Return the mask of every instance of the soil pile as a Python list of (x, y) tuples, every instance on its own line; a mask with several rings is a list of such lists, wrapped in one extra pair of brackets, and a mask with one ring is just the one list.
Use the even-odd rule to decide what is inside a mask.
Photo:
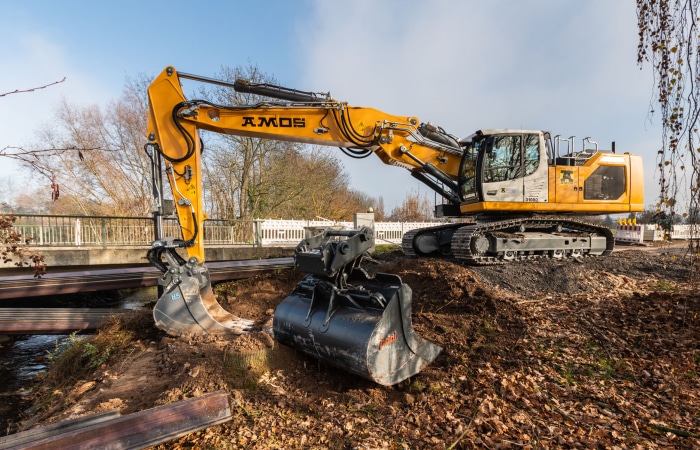
[[(32, 410), (33, 424), (49, 423), (115, 407), (125, 414), (223, 389), (230, 391), (232, 421), (192, 434), (160, 448), (357, 448), (361, 449), (614, 447), (623, 448), (687, 448), (700, 446), (700, 326), (700, 300), (696, 286), (688, 282), (692, 269), (683, 249), (617, 250), (608, 258), (589, 258), (574, 262), (542, 260), (499, 266), (467, 267), (453, 261), (408, 259), (396, 252), (383, 257), (373, 270), (398, 274), (413, 290), (413, 323), (418, 334), (444, 348), (442, 354), (420, 374), (393, 387), (382, 387), (321, 363), (258, 335), (235, 338), (174, 339), (150, 330), (151, 335), (135, 335), (127, 347), (78, 380), (60, 388), (45, 386), (35, 394), (37, 409)], [(237, 315), (263, 323), (270, 320), (275, 307), (289, 294), (303, 274), (287, 272), (217, 286), (221, 305)], [(240, 355), (244, 362), (231, 364)]]

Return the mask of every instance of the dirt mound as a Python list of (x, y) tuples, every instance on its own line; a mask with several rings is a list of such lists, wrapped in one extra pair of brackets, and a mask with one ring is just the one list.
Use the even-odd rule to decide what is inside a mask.
[(600, 258), (584, 258), (575, 262), (550, 259), (541, 259), (505, 265), (488, 266), (476, 268), (480, 280), (491, 287), (501, 290), (505, 295), (522, 298), (543, 295), (567, 295), (586, 294), (595, 295), (599, 292), (611, 289), (631, 290), (642, 289), (649, 285), (661, 281), (674, 282), (689, 281), (690, 271), (684, 247), (672, 249), (656, 249), (616, 251), (610, 257)]
[[(692, 270), (681, 252), (628, 250), (605, 258), (589, 258), (576, 262), (541, 260), (499, 266), (467, 267), (452, 261), (406, 258), (397, 254), (384, 255), (371, 270), (397, 274), (413, 290), (413, 323), (418, 334), (444, 348), (440, 356), (420, 374), (392, 387), (381, 387), (272, 342), (262, 333), (232, 339), (211, 337), (198, 339), (137, 337), (126, 350), (59, 393), (41, 390), (34, 398), (45, 403), (44, 412), (33, 412), (37, 423), (53, 422), (117, 406), (123, 414), (225, 388), (231, 393), (232, 421), (188, 436), (161, 448), (393, 448), (460, 448), (512, 446), (532, 448), (593, 447), (691, 447), (700, 443), (694, 431), (700, 428), (697, 376), (700, 371), (700, 296), (686, 282)], [(264, 323), (270, 320), (275, 307), (290, 293), (303, 274), (291, 271), (218, 285), (215, 289), (223, 306), (234, 314)], [(228, 366), (231, 356), (243, 355), (245, 363)]]

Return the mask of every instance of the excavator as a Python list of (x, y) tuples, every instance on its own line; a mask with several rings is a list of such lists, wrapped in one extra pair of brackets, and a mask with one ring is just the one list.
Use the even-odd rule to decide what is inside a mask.
[[(430, 122), (421, 122), (417, 117), (393, 115), (368, 107), (352, 106), (331, 97), (330, 93), (310, 92), (240, 79), (232, 82), (180, 72), (169, 66), (148, 87), (149, 107), (146, 153), (163, 160), (183, 237), (155, 240), (147, 258), (164, 273), (159, 283), (165, 288), (153, 311), (157, 326), (172, 335), (216, 333), (246, 333), (256, 326), (250, 321), (232, 316), (217, 303), (204, 261), (203, 226), (207, 216), (203, 209), (202, 182), (202, 148), (199, 131), (337, 147), (352, 158), (363, 158), (375, 154), (384, 164), (401, 167), (443, 198), (434, 213), (452, 221), (406, 233), (401, 243), (405, 255), (450, 257), (474, 266), (545, 257), (565, 259), (610, 255), (615, 241), (610, 229), (586, 222), (586, 216), (643, 211), (643, 164), (640, 156), (609, 150), (598, 150), (598, 144), (586, 137), (581, 150), (576, 152), (574, 138), (562, 139), (542, 130), (483, 129), (461, 139)], [(392, 385), (417, 373), (438, 355), (441, 348), (419, 337), (411, 325), (411, 290), (397, 276), (389, 274), (369, 275), (361, 266), (374, 239), (370, 229), (328, 231), (300, 243), (295, 251), (295, 265), (308, 275), (277, 308), (273, 320), (273, 333), (276, 340), (381, 384)], [(206, 100), (187, 100), (180, 83), (183, 79), (227, 87), (268, 99), (254, 104), (218, 105)], [(184, 259), (177, 250), (188, 254)]]

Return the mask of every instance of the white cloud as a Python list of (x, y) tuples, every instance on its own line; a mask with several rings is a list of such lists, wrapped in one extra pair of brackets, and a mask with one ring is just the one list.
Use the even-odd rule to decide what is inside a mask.
[[(615, 139), (619, 150), (643, 154), (647, 171), (647, 203), (653, 203), (655, 181), (651, 177), (653, 169), (654, 138), (660, 135), (657, 128), (648, 126), (646, 118), (652, 84), (650, 71), (640, 71), (636, 63), (637, 32), (635, 6), (629, 2), (589, 1), (585, 2), (537, 1), (382, 1), (329, 2), (320, 0), (314, 3), (315, 13), (309, 17), (302, 36), (306, 54), (304, 89), (331, 90), (333, 96), (354, 105), (370, 106), (393, 114), (418, 116), (422, 120), (436, 122), (455, 135), (464, 136), (480, 128), (512, 128), (545, 129), (567, 137), (576, 134), (579, 147), (583, 137), (590, 136), (607, 149)], [(385, 167), (377, 160), (372, 163), (351, 161), (345, 163), (355, 185), (372, 195), (383, 195), (390, 206), (400, 203), (405, 193), (419, 184), (399, 169)]]

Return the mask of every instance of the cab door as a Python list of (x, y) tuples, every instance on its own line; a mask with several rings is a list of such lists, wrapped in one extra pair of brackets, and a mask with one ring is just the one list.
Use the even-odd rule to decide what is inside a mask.
[(544, 203), (548, 201), (548, 192), (549, 180), (547, 159), (548, 157), (545, 147), (544, 135), (541, 133), (529, 133), (523, 135), (523, 194), (524, 196), (523, 201), (529, 203)]
[(487, 139), (483, 163), (483, 202), (524, 202), (522, 144), (522, 135), (498, 135), (492, 136)]
[(548, 173), (547, 158), (542, 133), (532, 133), (501, 135), (495, 135), (487, 139), (483, 167), (483, 200), (487, 202), (536, 203), (548, 201)]

